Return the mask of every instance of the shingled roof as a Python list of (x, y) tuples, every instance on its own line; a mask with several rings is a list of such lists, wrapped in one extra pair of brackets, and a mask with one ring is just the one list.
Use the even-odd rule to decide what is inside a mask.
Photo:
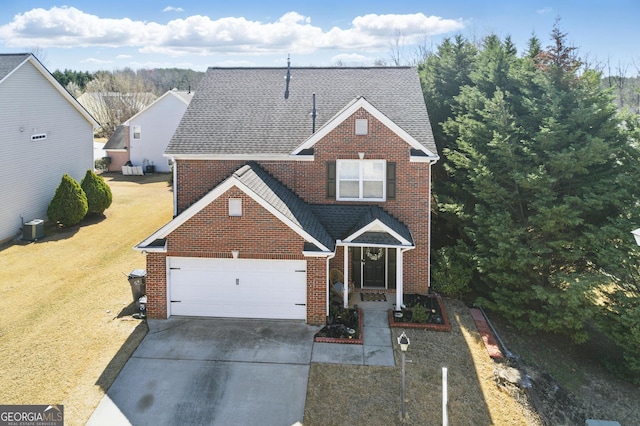
[(432, 153), (437, 153), (416, 67), (341, 68), (292, 68), (288, 99), (285, 94), (287, 68), (209, 68), (200, 83), (192, 100), (165, 153), (178, 156), (269, 155), (287, 155), (312, 135), (312, 100), (315, 93), (317, 114), (315, 126), (316, 131), (356, 99), (362, 97)]
[(0, 82), (11, 72), (19, 65), (27, 59), (31, 55), (27, 53), (23, 53), (19, 54), (0, 54)]

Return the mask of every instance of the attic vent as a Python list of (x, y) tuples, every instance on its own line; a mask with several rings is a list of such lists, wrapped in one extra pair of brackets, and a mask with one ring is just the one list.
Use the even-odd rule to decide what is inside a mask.
[(367, 135), (368, 133), (368, 120), (366, 119), (356, 119), (355, 122), (355, 134), (358, 135)]
[(39, 133), (41, 134), (37, 134), (31, 135), (31, 140), (33, 141), (44, 140), (47, 138), (47, 134), (45, 133)]

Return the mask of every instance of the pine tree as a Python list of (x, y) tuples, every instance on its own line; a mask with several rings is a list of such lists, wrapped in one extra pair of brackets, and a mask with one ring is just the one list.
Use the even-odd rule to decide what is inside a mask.
[(48, 219), (58, 224), (65, 226), (71, 226), (80, 222), (85, 216), (88, 210), (88, 206), (87, 197), (79, 184), (72, 178), (64, 173), (60, 184), (56, 190), (53, 198), (48, 207), (47, 211)]
[(109, 187), (101, 176), (96, 175), (92, 170), (87, 170), (85, 177), (81, 180), (81, 187), (84, 191), (87, 197), (88, 207), (88, 214), (100, 215), (112, 204), (112, 193)]

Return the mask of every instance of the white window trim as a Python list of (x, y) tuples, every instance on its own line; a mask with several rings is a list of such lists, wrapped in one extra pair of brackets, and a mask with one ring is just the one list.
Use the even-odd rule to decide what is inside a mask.
[[(376, 201), (386, 201), (386, 191), (387, 187), (386, 176), (386, 160), (372, 160), (369, 159), (365, 160), (336, 160), (336, 200), (343, 201), (361, 201), (365, 202)], [(363, 185), (365, 181), (363, 178), (364, 174), (364, 163), (381, 163), (383, 166), (381, 183), (382, 182), (382, 198), (367, 198), (363, 197)], [(340, 163), (358, 163), (359, 167), (359, 197), (340, 197), (340, 186), (341, 182), (340, 173)]]
[[(141, 126), (139, 125), (135, 125), (133, 126), (132, 127), (132, 139), (135, 140), (141, 140)], [(138, 137), (136, 137), (136, 133), (138, 135)], [(136, 132), (136, 128), (138, 131)]]

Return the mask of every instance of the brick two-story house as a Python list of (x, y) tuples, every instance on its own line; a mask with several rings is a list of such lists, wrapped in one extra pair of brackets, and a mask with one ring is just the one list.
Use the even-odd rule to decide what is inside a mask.
[(175, 218), (135, 247), (147, 254), (147, 315), (155, 319), (174, 315), (304, 319), (311, 324), (324, 324), (330, 299), (329, 270), (336, 267), (353, 283), (356, 290), (375, 290), (391, 293), (399, 306), (405, 293), (426, 293), (429, 288), (431, 167), (438, 159), (416, 67), (373, 68), (208, 68), (165, 153), (174, 163)]

